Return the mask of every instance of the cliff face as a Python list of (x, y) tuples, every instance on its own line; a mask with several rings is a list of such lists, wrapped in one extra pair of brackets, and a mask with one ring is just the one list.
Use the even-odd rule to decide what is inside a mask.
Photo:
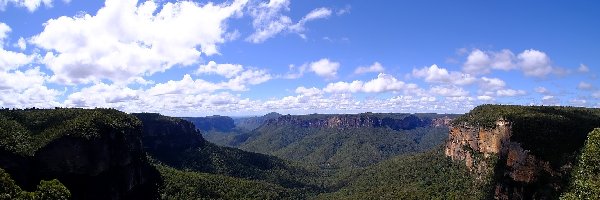
[[(69, 189), (73, 199), (142, 199), (153, 198), (155, 194), (155, 186), (159, 178), (154, 169), (149, 165), (142, 148), (141, 137), (142, 128), (138, 120), (121, 112), (109, 110), (81, 110), (60, 109), (52, 110), (11, 111), (14, 113), (5, 113), (5, 120), (14, 122), (30, 131), (39, 130), (37, 134), (25, 133), (37, 138), (28, 141), (33, 142), (46, 139), (48, 143), (43, 143), (30, 154), (21, 154), (7, 149), (11, 148), (0, 148), (0, 167), (6, 170), (14, 179), (18, 185), (27, 190), (34, 190), (37, 184), (42, 180), (57, 179)], [(52, 121), (58, 120), (63, 123), (54, 122), (49, 125), (30, 124), (34, 122), (42, 122), (46, 120)], [(73, 130), (86, 130), (94, 133), (87, 135)], [(74, 124), (85, 128), (74, 128)], [(6, 132), (11, 135), (16, 133)]]
[(496, 122), (495, 128), (486, 128), (470, 126), (465, 124), (451, 127), (448, 141), (446, 145), (445, 154), (455, 160), (464, 161), (466, 166), (476, 175), (479, 181), (491, 181), (494, 188), (493, 194), (496, 199), (533, 199), (546, 198), (556, 195), (561, 189), (561, 180), (566, 173), (565, 169), (569, 166), (563, 166), (557, 169), (552, 167), (548, 162), (540, 159), (533, 155), (519, 143), (511, 140), (512, 132), (511, 122), (501, 119)]
[(326, 115), (310, 117), (302, 116), (285, 115), (275, 119), (269, 120), (264, 125), (278, 126), (293, 125), (312, 128), (336, 128), (340, 129), (366, 127), (388, 127), (394, 130), (407, 130), (419, 127), (423, 127), (432, 125), (432, 121), (435, 121), (437, 126), (444, 124), (444, 119), (436, 119), (434, 120), (426, 118), (422, 119), (414, 115), (409, 115), (401, 117), (390, 117), (361, 114), (356, 115)]

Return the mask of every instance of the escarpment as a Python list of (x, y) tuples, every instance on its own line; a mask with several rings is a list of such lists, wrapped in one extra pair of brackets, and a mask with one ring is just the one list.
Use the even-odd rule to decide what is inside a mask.
[[(76, 109), (62, 109), (48, 110), (33, 109), (29, 110), (6, 110), (0, 111), (0, 120), (3, 125), (0, 135), (3, 140), (0, 150), (0, 168), (5, 169), (20, 187), (32, 191), (41, 180), (57, 179), (69, 189), (73, 199), (122, 199), (153, 198), (155, 193), (147, 191), (155, 191), (156, 182), (158, 178), (157, 172), (148, 164), (142, 148), (141, 137), (141, 123), (136, 118), (112, 109), (96, 109), (92, 110)], [(10, 145), (19, 142), (18, 146)], [(17, 138), (28, 138), (22, 140)]]
[(315, 114), (302, 116), (285, 115), (269, 120), (264, 124), (267, 126), (278, 126), (291, 125), (309, 128), (336, 128), (341, 129), (367, 127), (388, 127), (394, 130), (410, 130), (418, 127), (435, 126), (447, 126), (450, 121), (449, 116), (424, 117), (408, 114), (390, 114), (387, 116), (383, 114), (363, 113), (361, 114), (324, 115)]
[(600, 109), (594, 109), (559, 107), (498, 106), (497, 106), (485, 105), (477, 108), (454, 121), (451, 127), (445, 150), (445, 154), (454, 160), (464, 162), (478, 181), (490, 184), (491, 188), (490, 192), (495, 199), (556, 199), (565, 189), (573, 163), (579, 150), (583, 145), (587, 133), (595, 127), (600, 125)]

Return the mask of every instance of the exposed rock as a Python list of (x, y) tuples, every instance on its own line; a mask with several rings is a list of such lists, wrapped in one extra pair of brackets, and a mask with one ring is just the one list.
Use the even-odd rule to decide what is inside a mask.
[[(431, 126), (443, 126), (448, 125), (451, 119), (446, 116), (445, 118), (436, 119), (420, 118), (414, 115), (407, 114), (407, 115), (399, 117), (382, 117), (371, 114), (358, 114), (352, 115), (349, 114), (345, 115), (316, 115), (300, 116), (286, 115), (266, 121), (266, 125), (273, 125), (277, 126), (290, 125), (298, 125), (303, 127), (322, 128), (336, 128), (340, 129), (364, 127), (388, 127), (394, 130), (406, 130), (433, 125)], [(431, 124), (434, 120), (437, 124)]]
[[(496, 128), (489, 129), (462, 124), (451, 128), (448, 141), (446, 147), (445, 154), (455, 160), (464, 161), (466, 166), (474, 173), (480, 181), (490, 181), (486, 178), (491, 178), (496, 177), (494, 194), (496, 199), (527, 199), (535, 197), (545, 197), (544, 190), (549, 190), (558, 191), (560, 188), (554, 180), (560, 180), (555, 178), (564, 175), (557, 170), (552, 168), (549, 162), (538, 159), (527, 150), (523, 149), (521, 144), (511, 141), (512, 131), (510, 122), (503, 119), (496, 120)], [(542, 178), (545, 180), (541, 181), (542, 176), (549, 176)], [(493, 160), (497, 160), (496, 164)]]

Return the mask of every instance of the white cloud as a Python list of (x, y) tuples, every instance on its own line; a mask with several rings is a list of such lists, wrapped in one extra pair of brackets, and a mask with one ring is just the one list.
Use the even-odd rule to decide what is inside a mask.
[(581, 90), (589, 90), (593, 89), (593, 88), (592, 84), (585, 82), (581, 81), (578, 85), (577, 88)]
[(289, 6), (290, 2), (289, 0), (271, 0), (268, 2), (262, 2), (257, 5), (250, 6), (250, 15), (253, 19), (252, 24), (255, 32), (245, 39), (248, 41), (254, 43), (261, 43), (284, 31), (287, 31), (299, 34), (302, 38), (306, 38), (303, 33), (305, 30), (304, 26), (306, 22), (312, 21), (317, 19), (326, 18), (330, 16), (332, 12), (329, 8), (317, 8), (311, 11), (295, 24), (293, 23), (291, 18), (282, 13), (290, 10)]
[(517, 56), (519, 60), (519, 65), (524, 74), (527, 76), (543, 77), (553, 72), (553, 68), (550, 64), (550, 58), (543, 52), (537, 50), (529, 49), (531, 50), (526, 50)]
[(0, 48), (3, 48), (4, 44), (4, 40), (8, 37), (8, 33), (12, 32), (11, 31), (11, 29), (7, 24), (0, 22)]
[(221, 84), (224, 88), (229, 89), (235, 91), (243, 91), (248, 90), (247, 85), (247, 84), (254, 85), (260, 84), (265, 82), (271, 79), (272, 78), (270, 74), (269, 74), (264, 70), (254, 70), (250, 69), (250, 70), (243, 71), (242, 73), (226, 82)]
[(506, 71), (514, 69), (520, 69), (526, 76), (543, 77), (551, 73), (559, 74), (565, 74), (569, 72), (561, 68), (552, 67), (550, 58), (543, 52), (532, 49), (526, 50), (516, 56), (509, 50), (505, 49), (498, 52), (490, 51), (486, 52), (476, 49), (471, 52), (467, 58), (467, 60), (463, 66), (463, 70), (467, 73), (476, 75), (479, 74), (487, 74), (491, 72), (491, 70), (504, 70)]
[(192, 79), (190, 75), (186, 74), (181, 80), (170, 80), (165, 83), (159, 83), (148, 89), (146, 92), (151, 95), (155, 96), (159, 95), (176, 94), (189, 94), (187, 95), (194, 94), (209, 93), (224, 88), (221, 84), (212, 83), (201, 79), (195, 79), (197, 80)]
[(542, 94), (548, 94), (550, 93), (548, 89), (544, 87), (537, 87), (533, 90), (536, 92)]
[(516, 67), (513, 60), (515, 56), (510, 50), (504, 49), (498, 52), (485, 52), (478, 49), (475, 49), (468, 55), (467, 60), (463, 66), (463, 70), (468, 73), (476, 75), (479, 74), (487, 74), (491, 72), (491, 69), (505, 70), (510, 70)]
[(434, 64), (429, 67), (425, 67), (421, 69), (412, 69), (412, 76), (420, 78), (424, 78), (425, 81), (431, 83), (443, 83), (459, 85), (468, 85), (474, 83), (476, 79), (468, 74), (464, 74), (459, 72), (454, 71), (448, 72), (448, 70), (444, 68), (441, 68)]
[(200, 65), (196, 72), (198, 74), (215, 74), (223, 76), (227, 78), (231, 78), (239, 74), (243, 69), (242, 65), (236, 64), (218, 64), (214, 61), (210, 61), (208, 64), (204, 65)]
[(5, 50), (1, 48), (0, 49), (0, 71), (4, 71), (13, 70), (18, 68), (21, 66), (31, 63), (35, 57), (33, 56), (29, 56), (22, 53), (19, 53)]
[(350, 83), (346, 82), (342, 82), (330, 83), (322, 90), (329, 93), (343, 93), (347, 92), (354, 93), (362, 91), (364, 83), (365, 82), (357, 80)]
[(30, 107), (45, 107), (43, 108), (53, 107), (60, 104), (56, 101), (56, 97), (61, 94), (59, 91), (47, 88), (44, 84), (46, 79), (45, 74), (41, 72), (39, 68), (32, 68), (34, 69), (29, 69), (23, 72), (18, 70), (13, 72), (0, 71), (0, 106), (5, 107), (15, 107), (19, 108)]
[(249, 36), (246, 40), (255, 43), (260, 43), (274, 36), (282, 31), (292, 24), (291, 18), (282, 14), (283, 11), (289, 11), (290, 0), (270, 0), (268, 3), (264, 2), (250, 8), (250, 16), (254, 18), (252, 24), (256, 32)]
[(17, 7), (24, 7), (28, 9), (28, 11), (32, 12), (36, 10), (39, 6), (43, 5), (47, 7), (52, 7), (52, 0), (0, 0), (0, 10), (2, 10), (6, 9), (7, 5), (10, 3)]
[(543, 96), (541, 101), (542, 101), (543, 104), (548, 105), (558, 105), (559, 103), (559, 99), (558, 99), (554, 96), (548, 95), (544, 95), (546, 96)]
[(330, 83), (322, 90), (329, 93), (348, 93), (346, 92), (354, 93), (358, 92), (373, 93), (390, 92), (395, 92), (400, 91), (406, 89), (415, 89), (418, 87), (413, 84), (406, 84), (403, 82), (398, 80), (394, 77), (388, 74), (380, 73), (376, 78), (366, 82), (361, 81), (357, 80), (349, 83), (345, 82)]
[(190, 1), (184, 1), (159, 5), (151, 1), (144, 2), (138, 5), (136, 0), (107, 0), (104, 7), (99, 10), (95, 16), (87, 14), (74, 17), (61, 17), (49, 20), (45, 24), (44, 31), (33, 37), (30, 42), (40, 47), (51, 51), (46, 54), (43, 61), (46, 66), (54, 72), (53, 80), (61, 83), (72, 84), (93, 82), (106, 79), (116, 82), (122, 82), (136, 76), (148, 75), (166, 70), (175, 65), (190, 65), (197, 62), (201, 53), (212, 55), (218, 53), (217, 45), (225, 41), (226, 27), (225, 20), (239, 15), (247, 0), (237, 0), (230, 4), (217, 4), (209, 3), (201, 5)]
[(317, 61), (310, 63), (309, 68), (309, 70), (316, 73), (317, 75), (328, 78), (335, 78), (337, 74), (337, 70), (339, 69), (340, 65), (341, 64), (337, 62), (333, 62), (326, 58), (324, 58)]
[(518, 96), (525, 95), (526, 93), (526, 91), (522, 90), (506, 89), (496, 90), (496, 95), (502, 97), (507, 97)]
[(17, 47), (21, 50), (23, 51), (24, 50), (28, 47), (27, 46), (26, 42), (24, 38), (20, 37), (17, 43), (16, 42), (16, 47)]
[(371, 65), (372, 66), (365, 67), (367, 66), (362, 66), (355, 69), (354, 73), (357, 74), (361, 74), (375, 72), (380, 73), (385, 71), (385, 70), (382, 65), (378, 62), (376, 62)]
[(493, 97), (485, 95), (480, 95), (482, 96), (477, 96), (477, 99), (483, 101), (493, 101), (494, 99)]
[(336, 12), (336, 15), (340, 16), (345, 14), (350, 13), (351, 9), (351, 6), (349, 5), (344, 6), (342, 9), (338, 9)]
[(399, 91), (405, 88), (405, 83), (396, 79), (396, 78), (390, 75), (382, 73), (380, 73), (377, 77), (376, 79), (371, 80), (367, 82), (363, 85), (363, 91), (369, 93), (375, 93), (391, 91)]
[(588, 69), (587, 65), (583, 64), (579, 64), (581, 65), (579, 66), (577, 71), (582, 73), (586, 73), (589, 72), (589, 67)]
[(296, 79), (301, 78), (304, 74), (308, 65), (306, 64), (297, 67), (291, 63), (288, 68), (289, 68), (288, 72), (284, 75), (280, 76), (281, 78), (288, 79)]
[(300, 33), (306, 30), (304, 26), (306, 22), (312, 21), (318, 19), (326, 18), (330, 16), (333, 12), (331, 10), (327, 8), (321, 7), (322, 8), (317, 8), (313, 10), (310, 12), (305, 16), (297, 23), (289, 27), (290, 30), (294, 32)]
[(310, 88), (306, 88), (301, 86), (302, 87), (298, 87), (295, 91), (295, 93), (306, 96), (318, 96), (323, 94), (323, 91), (319, 89), (314, 87)]
[(21, 53), (10, 51), (4, 50), (4, 42), (8, 35), (11, 31), (11, 28), (7, 25), (1, 22), (0, 23), (0, 71), (7, 71), (16, 69), (24, 65), (31, 63), (35, 57), (35, 55), (28, 55)]
[(481, 77), (481, 85), (480, 87), (486, 90), (495, 90), (503, 88), (507, 85), (506, 84), (503, 80), (497, 78), (493, 78)]
[(463, 97), (469, 95), (469, 92), (464, 90), (463, 88), (452, 86), (454, 87), (433, 86), (435, 87), (430, 88), (429, 92), (432, 94), (447, 97)]

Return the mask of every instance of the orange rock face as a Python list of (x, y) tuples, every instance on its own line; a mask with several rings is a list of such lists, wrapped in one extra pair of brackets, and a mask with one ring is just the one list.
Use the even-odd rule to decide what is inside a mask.
[[(538, 180), (542, 173), (554, 176), (559, 176), (559, 172), (553, 170), (549, 163), (538, 159), (529, 153), (529, 151), (522, 148), (521, 144), (510, 140), (512, 133), (510, 122), (501, 119), (496, 122), (496, 126), (492, 129), (463, 125), (451, 127), (448, 140), (446, 144), (445, 154), (454, 160), (463, 161), (473, 174), (480, 180), (492, 173), (499, 173), (504, 174), (503, 183), (497, 183), (495, 191), (495, 199), (522, 199), (526, 189), (525, 185), (533, 184)], [(497, 165), (502, 165), (503, 171), (498, 171), (494, 172), (494, 166), (488, 166), (488, 162), (483, 162), (483, 158), (489, 158), (492, 156), (499, 158)], [(510, 185), (504, 185), (509, 181)]]

